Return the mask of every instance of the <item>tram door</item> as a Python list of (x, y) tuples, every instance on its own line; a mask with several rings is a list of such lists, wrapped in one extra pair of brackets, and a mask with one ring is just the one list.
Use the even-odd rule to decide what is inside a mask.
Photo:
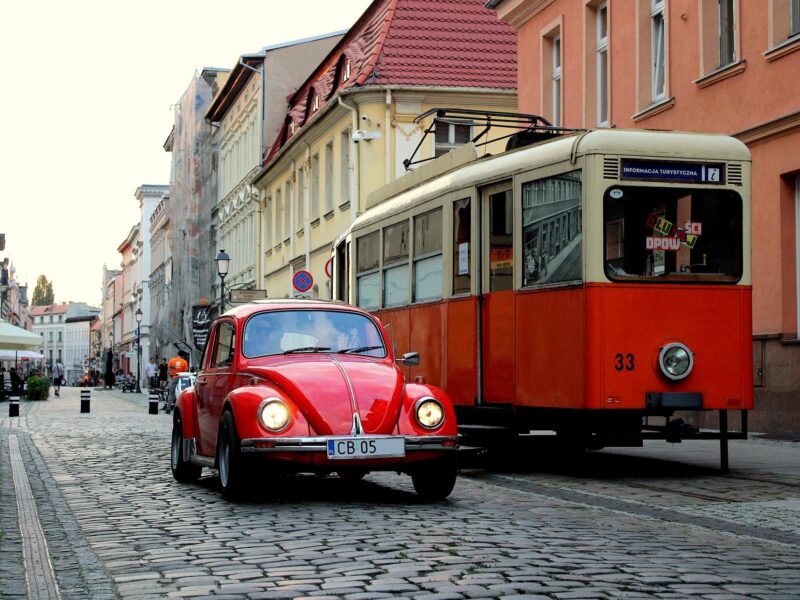
[(481, 250), (480, 305), (481, 336), (479, 344), (481, 403), (486, 404), (512, 403), (514, 398), (514, 271), (513, 238), (514, 234), (512, 184), (510, 180), (481, 189), (481, 240), (479, 246)]

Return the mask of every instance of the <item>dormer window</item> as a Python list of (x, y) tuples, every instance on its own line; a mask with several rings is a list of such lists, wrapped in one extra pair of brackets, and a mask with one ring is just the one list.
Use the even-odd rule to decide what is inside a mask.
[(350, 79), (351, 71), (351, 62), (348, 58), (345, 63), (343, 76), (343, 80), (346, 81)]
[(319, 95), (315, 95), (313, 99), (313, 111), (315, 112), (319, 110)]
[(289, 127), (291, 135), (294, 135), (295, 131), (295, 125), (294, 121), (291, 121), (289, 125)]

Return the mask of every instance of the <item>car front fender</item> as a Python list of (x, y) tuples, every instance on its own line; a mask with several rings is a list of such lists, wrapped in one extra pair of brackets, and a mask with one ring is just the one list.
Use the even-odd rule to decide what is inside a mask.
[(176, 412), (179, 412), (181, 416), (183, 433), (183, 439), (189, 439), (196, 438), (197, 412), (197, 399), (193, 387), (185, 390), (178, 397), (174, 408)]
[[(458, 431), (455, 412), (451, 401), (447, 393), (435, 386), (414, 383), (405, 385), (402, 409), (398, 422), (398, 432), (403, 435), (439, 435), (456, 436)], [(424, 397), (432, 397), (442, 405), (445, 415), (444, 421), (440, 427), (432, 430), (424, 428), (418, 423), (414, 412), (417, 402)]]
[[(226, 398), (223, 410), (230, 410), (233, 415), (236, 429), (240, 439), (270, 436), (309, 436), (309, 426), (305, 416), (286, 394), (277, 388), (267, 385), (255, 385), (237, 388), (229, 393)], [(289, 408), (292, 415), (292, 419), (287, 429), (278, 433), (272, 432), (262, 427), (257, 417), (258, 408), (266, 398), (278, 398), (285, 402)]]

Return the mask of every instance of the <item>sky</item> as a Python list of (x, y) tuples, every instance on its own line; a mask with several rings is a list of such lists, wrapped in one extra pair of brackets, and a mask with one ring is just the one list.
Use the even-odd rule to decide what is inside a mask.
[(371, 0), (229, 0), (225, 2), (202, 0), (40, 0), (36, 2), (4, 2), (0, 17), (0, 108), (3, 119), (0, 148), (0, 232), (6, 235), (6, 247), (0, 256), (11, 258), (19, 284), (29, 284), (29, 301), (40, 273), (52, 281), (56, 302), (85, 302), (100, 307), (103, 264), (110, 269), (120, 268), (121, 257), (117, 250), (141, 215), (134, 193), (140, 184), (169, 184), (171, 155), (162, 148), (174, 122), (173, 107), (202, 67), (233, 68), (240, 56), (273, 44), (349, 29), (368, 6)]

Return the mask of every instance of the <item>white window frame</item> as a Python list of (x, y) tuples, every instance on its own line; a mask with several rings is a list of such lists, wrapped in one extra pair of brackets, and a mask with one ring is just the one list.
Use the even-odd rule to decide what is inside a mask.
[[(665, 0), (651, 0), (651, 10), (650, 14), (651, 28), (651, 65), (652, 101), (658, 101), (664, 99), (666, 95), (666, 19), (665, 12), (666, 4)], [(659, 78), (659, 67), (661, 71)]]
[[(473, 123), (465, 121), (462, 123), (450, 123), (446, 124), (448, 128), (448, 138), (447, 142), (437, 143), (434, 137), (434, 155), (438, 157), (449, 152), (463, 144), (456, 143), (456, 138), (455, 134), (456, 130), (456, 126), (467, 126), (469, 139), (472, 139), (473, 135)], [(437, 128), (445, 124), (437, 123)]]
[[(608, 56), (609, 45), (608, 40), (609, 25), (608, 12), (608, 3), (604, 2), (596, 7), (596, 87), (597, 121), (599, 127), (609, 127), (608, 85), (609, 81), (608, 72), (609, 67)], [(605, 29), (601, 26), (605, 21)]]
[(551, 69), (551, 79), (552, 125), (557, 126), (561, 126), (562, 117), (561, 112), (562, 82), (562, 60), (561, 51), (562, 39), (560, 33), (552, 38)]

